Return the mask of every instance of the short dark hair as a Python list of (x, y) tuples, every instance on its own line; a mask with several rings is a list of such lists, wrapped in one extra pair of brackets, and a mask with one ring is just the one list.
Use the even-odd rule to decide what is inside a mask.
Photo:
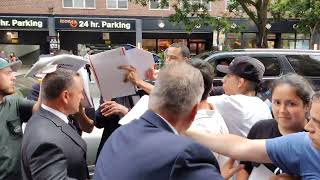
[(68, 87), (72, 87), (74, 83), (74, 77), (79, 76), (79, 74), (71, 70), (60, 68), (57, 69), (57, 70), (51, 73), (48, 73), (43, 79), (41, 85), (42, 94), (42, 98), (46, 100), (53, 100), (59, 97), (60, 95), (63, 91), (68, 89)]
[(296, 95), (302, 100), (304, 104), (309, 104), (314, 93), (312, 86), (307, 79), (297, 74), (291, 73), (279, 77), (281, 78), (274, 80), (271, 89), (272, 94), (274, 90), (277, 86), (284, 84), (288, 84), (294, 88), (296, 89)]
[(170, 47), (179, 48), (181, 49), (181, 53), (183, 57), (190, 58), (191, 55), (190, 54), (189, 48), (183, 44), (181, 43), (174, 43), (169, 46)]
[(247, 85), (246, 89), (247, 91), (251, 91), (260, 92), (262, 82), (260, 83), (255, 82), (248, 80), (247, 81)]
[(214, 74), (214, 72), (213, 68), (210, 63), (207, 62), (201, 59), (197, 58), (193, 58), (193, 59), (187, 61), (187, 63), (200, 70), (201, 73), (203, 77), (204, 85), (204, 92), (202, 95), (202, 96), (201, 100), (205, 100), (208, 98), (209, 94), (212, 89)]

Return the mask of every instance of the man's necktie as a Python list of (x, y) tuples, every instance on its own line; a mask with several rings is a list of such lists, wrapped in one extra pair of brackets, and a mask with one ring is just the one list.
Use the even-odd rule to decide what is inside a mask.
[(77, 129), (75, 125), (73, 124), (73, 120), (69, 118), (68, 119), (68, 123), (76, 132), (77, 130)]

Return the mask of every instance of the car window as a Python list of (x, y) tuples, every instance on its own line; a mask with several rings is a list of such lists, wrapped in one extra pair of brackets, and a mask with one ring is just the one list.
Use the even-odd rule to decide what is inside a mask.
[(318, 54), (317, 56), (311, 55), (289, 55), (285, 56), (287, 57), (290, 63), (297, 74), (304, 76), (320, 76), (320, 57)]
[[(251, 56), (261, 61), (264, 65), (266, 69), (264, 76), (279, 76), (281, 72), (280, 64), (277, 58), (275, 57), (257, 57)], [(222, 64), (227, 65), (235, 58), (233, 57), (222, 57), (220, 58), (216, 58), (216, 60), (213, 60), (209, 61), (212, 65), (215, 71), (216, 77), (222, 77), (226, 74), (217, 71), (216, 68), (217, 65)]]
[(265, 67), (265, 71), (264, 76), (279, 76), (281, 72), (280, 64), (278, 59), (275, 57), (253, 57), (259, 60), (263, 63)]
[(229, 65), (234, 58), (235, 57), (221, 57), (217, 58), (214, 60), (209, 61), (209, 62), (213, 67), (215, 73), (215, 77), (221, 77), (221, 78), (226, 74), (221, 72), (220, 72), (216, 70), (216, 66), (220, 64), (221, 65)]

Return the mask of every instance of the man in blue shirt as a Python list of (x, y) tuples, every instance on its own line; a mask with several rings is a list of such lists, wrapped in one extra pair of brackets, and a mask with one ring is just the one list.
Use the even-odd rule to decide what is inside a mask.
[(309, 132), (303, 132), (266, 140), (250, 140), (233, 135), (216, 135), (197, 132), (188, 132), (187, 135), (214, 151), (238, 160), (242, 160), (253, 161), (263, 163), (272, 163), (281, 168), (283, 172), (293, 176), (299, 176), (303, 179), (320, 179), (320, 164), (319, 166), (320, 158), (320, 92), (317, 92), (312, 99), (312, 104), (310, 112), (310, 120), (304, 128)]

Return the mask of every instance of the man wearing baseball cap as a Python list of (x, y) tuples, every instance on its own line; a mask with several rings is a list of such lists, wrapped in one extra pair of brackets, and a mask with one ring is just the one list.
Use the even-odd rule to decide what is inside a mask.
[(223, 87), (225, 94), (220, 96), (212, 96), (208, 98), (208, 102), (209, 102), (216, 106), (225, 121), (230, 133), (246, 137), (248, 133), (251, 128), (257, 121), (272, 118), (271, 112), (268, 106), (261, 99), (256, 96), (259, 85), (262, 81), (262, 78), (265, 71), (264, 65), (258, 60), (254, 58), (247, 56), (240, 56), (235, 58), (229, 65), (218, 65), (217, 70), (226, 74), (223, 79)]
[(20, 158), (20, 150), (22, 139), (22, 129), (21, 127), (22, 123), (27, 121), (31, 117), (32, 113), (38, 110), (40, 106), (40, 100), (36, 103), (32, 101), (27, 100), (21, 97), (12, 95), (15, 91), (15, 81), (16, 79), (13, 74), (13, 71), (16, 71), (22, 65), (21, 61), (18, 61), (10, 63), (1, 57), (0, 60), (0, 125), (0, 180), (4, 179), (9, 180), (14, 180), (21, 179)]

